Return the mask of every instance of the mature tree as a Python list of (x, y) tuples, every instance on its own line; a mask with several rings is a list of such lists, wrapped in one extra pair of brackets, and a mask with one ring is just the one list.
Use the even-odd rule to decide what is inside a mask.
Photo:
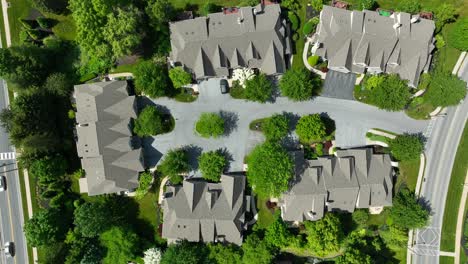
[(369, 218), (369, 214), (367, 209), (357, 209), (359, 210), (355, 210), (352, 214), (352, 218), (355, 223), (360, 226), (366, 226)]
[(408, 189), (404, 188), (397, 193), (393, 201), (393, 205), (390, 209), (390, 216), (392, 220), (394, 225), (401, 228), (411, 229), (424, 227), (427, 223), (429, 216), (429, 212), (420, 204), (418, 202), (414, 193)]
[(402, 161), (419, 159), (424, 147), (423, 141), (420, 135), (414, 134), (402, 134), (404, 135), (399, 135), (394, 139), (390, 141), (390, 148), (393, 156), (398, 160), (402, 160)]
[(419, 12), (421, 8), (421, 7), (420, 3), (416, 0), (402, 0), (400, 1), (399, 1), (396, 7), (396, 10), (400, 12), (404, 12), (412, 14), (415, 14)]
[(289, 129), (289, 119), (286, 115), (282, 114), (275, 114), (269, 118), (264, 121), (261, 128), (267, 140), (272, 141), (276, 141), (280, 140), (285, 137), (288, 133)]
[(153, 182), (154, 178), (153, 174), (150, 172), (144, 172), (139, 174), (139, 185), (136, 191), (136, 193), (135, 197), (138, 199), (140, 199), (144, 197), (148, 192)]
[(265, 232), (265, 234), (264, 241), (268, 243), (270, 245), (276, 248), (281, 248), (287, 246), (291, 241), (292, 235), (287, 228), (287, 226), (279, 215), (276, 215), (276, 219), (273, 223), (268, 226)]
[(176, 67), (169, 70), (169, 76), (175, 88), (179, 88), (183, 87), (183, 86), (191, 83), (192, 81), (192, 77), (190, 73), (186, 72), (183, 68), (184, 67), (178, 66), (180, 67)]
[(67, 163), (65, 159), (59, 155), (47, 157), (33, 161), (29, 168), (29, 172), (32, 177), (37, 180), (40, 185), (46, 186), (53, 182), (57, 181), (65, 175), (67, 167)]
[(374, 9), (376, 5), (376, 1), (374, 0), (359, 0), (357, 5), (359, 10), (364, 10), (364, 9), (368, 10), (372, 10)]
[(208, 244), (208, 248), (210, 252), (209, 255), (209, 259), (215, 263), (212, 264), (241, 264), (242, 254), (240, 248), (235, 245), (229, 244), (225, 245), (217, 243), (218, 244), (210, 244), (212, 243)]
[(446, 3), (439, 4), (434, 13), (435, 17), (436, 32), (438, 32), (442, 29), (445, 24), (452, 22), (456, 20), (457, 13), (456, 8), (451, 4), (447, 3)]
[(338, 251), (340, 247), (340, 243), (343, 236), (342, 225), (338, 217), (334, 214), (328, 213), (325, 217), (320, 220), (312, 222), (309, 221), (305, 222), (305, 228), (307, 236), (308, 246), (312, 251), (315, 254), (319, 256), (325, 256), (331, 253)]
[(25, 234), (28, 244), (34, 247), (45, 245), (60, 241), (63, 239), (65, 234), (68, 227), (67, 219), (56, 209), (49, 209), (45, 210), (41, 210), (35, 213), (33, 217), (25, 222), (24, 229)]
[(343, 255), (339, 256), (336, 261), (335, 263), (340, 264), (372, 264), (371, 257), (362, 251), (358, 249), (354, 248), (348, 248)]
[(445, 107), (459, 104), (462, 99), (466, 96), (466, 87), (467, 83), (456, 76), (448, 72), (437, 71), (432, 77), (430, 82), (429, 87), (424, 95), (425, 99), (435, 106), (440, 106)]
[(160, 171), (162, 172), (164, 176), (174, 177), (182, 173), (189, 172), (190, 168), (188, 161), (188, 155), (185, 149), (172, 149), (167, 152), (164, 159), (159, 167)]
[(164, 24), (168, 23), (171, 19), (174, 13), (174, 9), (169, 0), (150, 0), (147, 5), (146, 10), (145, 10), (150, 19), (153, 26), (159, 29), (160, 28), (162, 24)]
[(103, 249), (99, 246), (93, 244), (89, 244), (87, 248), (82, 259), (81, 260), (80, 264), (102, 264), (103, 254)]
[(112, 53), (114, 58), (118, 58), (126, 55), (130, 55), (136, 47), (140, 44), (142, 37), (141, 33), (139, 33), (140, 23), (139, 21), (141, 14), (136, 7), (129, 6), (124, 8), (117, 7), (116, 11), (108, 14), (107, 19), (107, 23), (103, 29), (104, 35), (104, 39), (108, 42), (111, 47)]
[(295, 101), (302, 101), (310, 99), (317, 90), (319, 90), (321, 86), (321, 80), (312, 74), (311, 72), (304, 68), (298, 69), (290, 69), (285, 73), (281, 79), (279, 84), (282, 94)]
[(270, 98), (272, 94), (273, 88), (271, 81), (269, 80), (265, 74), (261, 73), (261, 74), (255, 76), (245, 81), (245, 89), (244, 93), (247, 99), (250, 100), (259, 102), (264, 103)]
[(250, 234), (242, 245), (243, 252), (242, 263), (245, 264), (268, 264), (272, 263), (273, 259), (274, 259), (276, 254), (276, 250), (270, 248), (270, 247), (265, 240), (261, 240), (256, 233), (252, 233), (254, 234)]
[(407, 245), (408, 237), (407, 233), (408, 234), (407, 230), (393, 226), (388, 226), (388, 228), (383, 230), (380, 230), (379, 233), (380, 237), (383, 239), (386, 244), (390, 249), (394, 250), (406, 247)]
[(70, 94), (73, 88), (73, 84), (71, 79), (70, 78), (70, 77), (63, 73), (54, 73), (50, 75), (49, 75), (46, 80), (43, 86), (46, 90), (52, 94), (62, 97), (66, 97), (70, 96)]
[(134, 127), (133, 130), (139, 137), (152, 136), (163, 133), (164, 129), (163, 124), (161, 113), (157, 109), (156, 107), (152, 106), (146, 106), (139, 114), (137, 118), (134, 123)]
[(300, 141), (306, 143), (310, 143), (314, 141), (319, 141), (323, 139), (326, 135), (326, 126), (319, 114), (312, 114), (310, 115), (302, 116), (299, 120), (296, 126), (296, 132), (299, 137)]
[(74, 214), (74, 224), (83, 237), (94, 237), (98, 236), (103, 232), (109, 228), (113, 224), (115, 224), (114, 220), (107, 208), (106, 204), (102, 202), (88, 202), (81, 205), (75, 209)]
[(375, 105), (381, 109), (392, 111), (398, 111), (403, 109), (407, 104), (409, 100), (411, 95), (406, 81), (402, 80), (395, 73), (390, 75), (386, 76), (384, 81), (378, 86), (373, 89), (369, 96), (371, 103)]
[(206, 247), (202, 244), (190, 243), (185, 240), (178, 243), (169, 245), (163, 255), (161, 260), (161, 264), (194, 264), (205, 263), (206, 260), (209, 253)]
[[(103, 251), (99, 244), (99, 240), (92, 238), (86, 238), (81, 236), (81, 234), (72, 231), (68, 231), (65, 242), (68, 246), (69, 250), (65, 260), (64, 264), (74, 264), (78, 263), (89, 264), (100, 264), (103, 257)], [(87, 255), (87, 261), (83, 261)]]
[(135, 77), (135, 86), (136, 90), (154, 98), (163, 96), (167, 95), (169, 91), (169, 87), (168, 85), (169, 81), (166, 70), (165, 65), (159, 62), (155, 63), (152, 61), (143, 61), (138, 64), (136, 68), (134, 73)]
[(453, 28), (449, 33), (448, 37), (449, 43), (452, 47), (456, 48), (462, 51), (468, 51), (468, 18), (461, 18), (454, 24)]
[(147, 249), (144, 253), (144, 259), (143, 257), (144, 264), (160, 264), (162, 256), (162, 252), (161, 249), (154, 247), (156, 248), (151, 248)]
[(40, 86), (44, 80), (44, 76), (47, 76), (53, 67), (51, 63), (51, 59), (52, 55), (48, 49), (40, 48), (30, 45), (23, 45), (19, 46), (12, 46), (14, 47), (0, 49), (0, 76), (13, 83), (16, 85), (17, 91), (22, 91), (26, 88), (32, 86)]
[(34, 8), (38, 9), (42, 13), (48, 13), (61, 14), (66, 13), (68, 12), (67, 7), (67, 5), (68, 1), (60, 0), (31, 0), (32, 4)]
[(300, 2), (299, 4), (298, 0), (285, 0), (281, 1), (281, 6), (287, 9), (292, 10), (299, 10), (300, 8)]
[(226, 167), (227, 163), (225, 156), (219, 151), (210, 151), (201, 154), (198, 158), (200, 170), (204, 179), (215, 182), (219, 182), (221, 175)]
[(224, 120), (219, 114), (215, 113), (202, 113), (200, 117), (195, 126), (196, 131), (203, 137), (212, 137), (216, 138), (224, 134), (225, 130), (225, 122)]
[(278, 143), (267, 142), (263, 144), (256, 146), (249, 155), (247, 161), (248, 167), (247, 176), (249, 185), (251, 185), (257, 195), (263, 198), (274, 197), (278, 197), (288, 189), (288, 183), (293, 174), (293, 163), (291, 158), (289, 155)]
[(221, 8), (217, 5), (209, 1), (207, 1), (201, 6), (200, 10), (200, 14), (204, 16), (206, 16), (211, 13), (219, 12)]
[(315, 9), (313, 10), (321, 11), (323, 8), (323, 0), (311, 0), (311, 6)]
[(103, 246), (107, 249), (106, 254), (103, 260), (103, 264), (128, 263), (128, 262), (136, 259), (139, 249), (139, 237), (136, 233), (131, 230), (127, 228), (117, 227), (111, 227), (109, 230), (101, 234), (100, 239)]
[(374, 90), (375, 88), (380, 86), (385, 80), (386, 76), (384, 75), (372, 75), (368, 76), (367, 74), (364, 84), (365, 88), (370, 91)]

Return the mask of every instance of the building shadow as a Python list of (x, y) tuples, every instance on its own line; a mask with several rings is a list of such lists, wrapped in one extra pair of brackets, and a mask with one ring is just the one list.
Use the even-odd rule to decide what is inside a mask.
[(143, 153), (145, 162), (144, 161), (145, 165), (146, 168), (150, 168), (155, 167), (161, 158), (162, 158), (163, 154), (156, 149), (153, 145), (153, 143), (155, 139), (152, 137), (143, 137), (141, 141), (141, 145), (143, 149)]

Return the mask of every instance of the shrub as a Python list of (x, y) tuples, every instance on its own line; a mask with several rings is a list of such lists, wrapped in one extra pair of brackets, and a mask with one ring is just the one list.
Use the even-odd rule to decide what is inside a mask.
[(144, 197), (148, 192), (151, 185), (153, 181), (153, 175), (149, 172), (144, 172), (140, 174), (139, 179), (139, 185), (136, 191), (136, 193), (135, 197), (138, 199), (140, 199)]
[(321, 87), (322, 82), (318, 76), (312, 73), (304, 68), (299, 69), (288, 69), (281, 79), (279, 85), (282, 95), (286, 96), (291, 99), (295, 101), (301, 101), (310, 99)]
[(245, 99), (245, 92), (244, 94), (245, 89), (240, 85), (238, 80), (234, 80), (236, 81), (233, 81), (232, 85), (229, 91), (231, 96), (236, 99)]
[(174, 88), (180, 88), (185, 85), (190, 84), (192, 81), (192, 77), (190, 73), (186, 72), (183, 68), (184, 67), (176, 67), (169, 70), (169, 77), (171, 80), (173, 84)]
[(267, 140), (277, 141), (285, 137), (288, 133), (289, 128), (288, 123), (289, 125), (289, 119), (283, 114), (276, 114), (271, 117), (265, 120), (262, 125), (262, 130)]
[(133, 131), (140, 137), (157, 135), (163, 133), (164, 129), (161, 115), (157, 109), (153, 106), (146, 106), (141, 112), (138, 116), (134, 123)]
[(325, 124), (321, 118), (319, 114), (310, 114), (312, 115), (307, 115), (300, 118), (297, 124), (296, 128), (296, 132), (299, 137), (300, 141), (306, 143), (311, 143), (314, 141), (318, 141), (323, 139), (326, 135), (326, 128)]
[(213, 113), (202, 113), (199, 119), (196, 124), (195, 128), (198, 133), (203, 137), (218, 137), (224, 134), (224, 129), (225, 131), (224, 124), (224, 120), (219, 114)]
[(314, 66), (316, 66), (318, 62), (320, 57), (316, 55), (311, 55), (313, 56), (309, 56), (308, 59), (308, 64), (313, 67)]
[(272, 84), (265, 74), (262, 73), (252, 78), (245, 81), (245, 88), (244, 93), (245, 97), (249, 100), (265, 103), (269, 99), (270, 99), (272, 94), (273, 88)]
[(171, 181), (180, 174), (188, 172), (190, 168), (188, 161), (188, 155), (185, 149), (172, 149), (167, 152), (161, 164), (158, 168), (163, 175), (171, 177)]
[(406, 188), (399, 191), (395, 196), (393, 201), (393, 205), (390, 209), (390, 213), (389, 215), (394, 225), (398, 227), (408, 229), (425, 227), (429, 218), (429, 212), (418, 202), (415, 193)]
[(448, 36), (449, 44), (453, 47), (463, 51), (468, 51), (468, 18), (462, 18), (456, 22), (453, 27)]
[(198, 157), (199, 165), (200, 170), (204, 179), (215, 182), (219, 182), (221, 176), (227, 163), (225, 156), (219, 151), (210, 151), (202, 154)]
[(445, 45), (445, 41), (442, 35), (441, 34), (437, 34), (435, 37), (436, 42), (435, 44), (437, 49), (440, 49), (444, 47)]
[(404, 135), (399, 135), (394, 139), (389, 144), (392, 154), (395, 159), (404, 161), (411, 160), (419, 159), (421, 154), (423, 150), (423, 142), (420, 136), (415, 134), (402, 134)]
[(43, 38), (46, 34), (44, 31), (39, 30), (35, 29), (32, 29), (27, 31), (28, 35), (34, 40), (39, 40)]
[(453, 75), (449, 72), (440, 72), (436, 72), (432, 77), (428, 88), (424, 96), (426, 100), (435, 106), (440, 106), (445, 107), (459, 104), (460, 100), (462, 100), (466, 95), (466, 82)]
[(434, 13), (435, 18), (436, 32), (439, 32), (446, 23), (452, 22), (456, 20), (457, 11), (455, 7), (451, 4), (447, 3), (443, 3), (439, 5), (438, 6)]
[(153, 61), (143, 61), (138, 64), (135, 69), (134, 75), (135, 79), (135, 87), (138, 92), (142, 92), (148, 96), (153, 98), (167, 95), (170, 91), (169, 90), (169, 79), (167, 73), (166, 66), (161, 62), (154, 63)]
[(52, 28), (55, 24), (55, 20), (49, 18), (43, 17), (38, 17), (36, 20), (41, 28), (48, 29)]
[(315, 147), (315, 150), (318, 156), (323, 156), (324, 154), (324, 152), (323, 151), (324, 147), (322, 143), (317, 143)]
[(288, 11), (288, 18), (291, 24), (291, 29), (294, 31), (298, 30), (299, 26), (299, 19), (296, 14), (292, 11)]
[(358, 9), (361, 10), (365, 9), (368, 10), (373, 10), (375, 8), (376, 4), (375, 0), (359, 0), (358, 3)]
[(396, 9), (397, 11), (404, 12), (412, 14), (415, 14), (419, 12), (421, 8), (421, 6), (418, 0), (402, 0), (397, 4)]
[(368, 97), (371, 103), (377, 106), (378, 108), (391, 111), (398, 111), (403, 109), (407, 104), (409, 100), (411, 95), (408, 88), (406, 80), (401, 80), (396, 74), (386, 75), (382, 82), (372, 90)]
[(318, 11), (321, 11), (323, 8), (323, 0), (311, 0), (311, 5), (313, 8), (314, 9)]
[(307, 36), (316, 31), (316, 27), (319, 23), (319, 18), (317, 17), (313, 17), (315, 18), (312, 18), (307, 22), (304, 24), (303, 29), (303, 34)]

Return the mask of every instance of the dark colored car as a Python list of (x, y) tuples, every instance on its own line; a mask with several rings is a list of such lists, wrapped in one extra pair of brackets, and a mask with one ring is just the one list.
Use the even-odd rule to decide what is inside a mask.
[(228, 84), (227, 80), (223, 79), (221, 79), (220, 82), (220, 89), (222, 94), (224, 94), (228, 93)]
[(13, 257), (15, 255), (15, 251), (14, 244), (13, 242), (6, 242), (4, 246), (4, 251), (6, 256), (9, 257)]
[(0, 192), (2, 192), (6, 190), (6, 178), (4, 176), (0, 176)]

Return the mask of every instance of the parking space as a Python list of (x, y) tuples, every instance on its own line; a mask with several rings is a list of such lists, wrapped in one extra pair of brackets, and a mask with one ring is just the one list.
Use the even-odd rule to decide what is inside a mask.
[(213, 100), (218, 100), (225, 101), (230, 99), (230, 97), (229, 93), (223, 94), (221, 93), (220, 84), (221, 78), (212, 78), (207, 80), (203, 81), (198, 84), (199, 94), (198, 101), (205, 103), (213, 102)]
[(352, 73), (344, 73), (330, 70), (327, 74), (321, 95), (327, 97), (342, 99), (350, 100), (354, 100), (353, 92), (356, 79), (356, 75)]

